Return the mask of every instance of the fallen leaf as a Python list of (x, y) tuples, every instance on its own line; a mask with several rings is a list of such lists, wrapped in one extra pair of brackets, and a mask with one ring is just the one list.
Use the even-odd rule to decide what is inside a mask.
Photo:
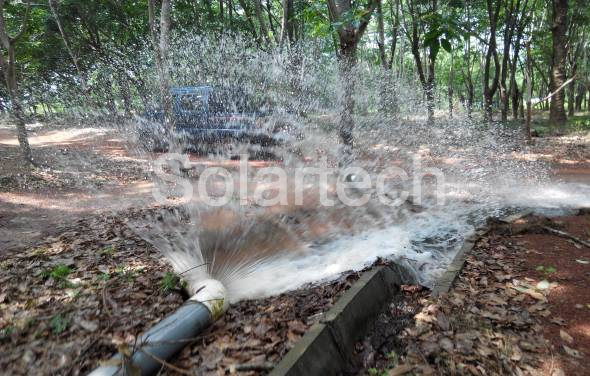
[(440, 312), (438, 312), (436, 316), (436, 322), (439, 327), (441, 330), (445, 331), (449, 330), (450, 325), (449, 321), (447, 317), (444, 313)]
[(513, 286), (513, 288), (520, 292), (527, 294), (532, 297), (538, 300), (542, 301), (546, 301), (546, 300), (545, 296), (541, 293), (530, 288), (528, 288), (520, 286)]
[(590, 262), (590, 261), (578, 259), (574, 260), (578, 263), (582, 264), (586, 265), (584, 264), (589, 264)]
[(454, 348), (453, 343), (449, 338), (445, 337), (444, 336), (439, 342), (440, 347), (444, 350), (450, 353), (452, 353)]
[(559, 317), (557, 317), (552, 319), (549, 321), (560, 326), (565, 326), (565, 320)]
[(571, 348), (565, 345), (563, 345), (563, 347), (566, 353), (571, 356), (575, 358), (582, 358), (582, 356), (580, 352), (578, 350), (574, 349)]
[(78, 325), (87, 331), (92, 332), (96, 331), (98, 328), (98, 323), (91, 321), (81, 319), (81, 320), (78, 321)]
[(544, 290), (549, 289), (551, 285), (549, 281), (545, 280), (541, 280), (543, 281), (538, 282), (536, 286), (537, 289)]
[(512, 353), (511, 357), (510, 359), (514, 361), (520, 361), (522, 358), (522, 352), (519, 347), (514, 347)]
[(568, 343), (568, 344), (572, 344), (574, 341), (573, 337), (563, 330), (560, 330), (560, 335), (561, 339)]

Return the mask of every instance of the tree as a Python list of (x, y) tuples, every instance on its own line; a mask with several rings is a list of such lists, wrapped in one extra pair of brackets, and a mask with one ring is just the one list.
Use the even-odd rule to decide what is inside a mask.
[[(441, 45), (439, 38), (442, 33), (439, 29), (440, 24), (437, 20), (437, 0), (428, 0), (426, 12), (422, 12), (418, 0), (408, 0), (408, 10), (411, 20), (411, 24), (409, 28), (406, 25), (407, 35), (411, 45), (411, 51), (414, 58), (417, 72), (426, 97), (429, 123), (434, 120), (435, 79), (435, 69), (436, 57)], [(423, 63), (423, 59), (420, 51), (422, 47), (420, 40), (420, 32), (423, 27), (420, 23), (424, 19), (432, 21), (427, 24), (428, 30), (424, 37), (424, 47), (428, 47), (427, 62), (427, 73), (424, 72)], [(449, 43), (447, 39), (445, 44)]]
[(341, 109), (339, 124), (339, 136), (346, 149), (351, 149), (353, 146), (353, 137), (354, 121), (353, 116), (355, 103), (354, 98), (355, 82), (354, 71), (357, 61), (357, 46), (368, 25), (374, 10), (377, 4), (377, 0), (369, 0), (366, 6), (361, 9), (354, 8), (351, 0), (328, 0), (328, 10), (330, 21), (335, 27), (338, 35), (339, 48), (338, 52), (340, 77), (343, 85), (342, 110)]
[(148, 0), (149, 29), (154, 51), (155, 59), (159, 77), (160, 87), (160, 91), (166, 126), (171, 127), (173, 123), (172, 98), (170, 91), (170, 78), (168, 57), (169, 57), (171, 19), (171, 0), (162, 0), (160, 15), (160, 22), (159, 39), (156, 27), (155, 12), (155, 0)]
[(16, 59), (15, 50), (18, 43), (26, 31), (28, 22), (31, 5), (29, 1), (26, 1), (26, 9), (20, 23), (20, 29), (14, 36), (10, 36), (7, 27), (5, 16), (5, 0), (0, 0), (0, 41), (2, 45), (2, 51), (0, 54), (0, 67), (2, 70), (7, 91), (10, 98), (12, 109), (12, 113), (15, 117), (17, 130), (17, 136), (23, 157), (26, 162), (35, 165), (29, 143), (27, 134), (24, 110), (20, 101), (18, 90), (18, 84), (16, 68)]
[(567, 53), (566, 47), (567, 43), (566, 33), (567, 33), (568, 0), (552, 0), (553, 11), (552, 16), (553, 25), (551, 29), (553, 50), (550, 86), (551, 84), (551, 92), (556, 93), (551, 97), (550, 108), (550, 120), (555, 124), (562, 125), (566, 122), (567, 118), (565, 110), (565, 90), (561, 90), (566, 80), (565, 72)]
[(283, 14), (281, 20), (281, 29), (279, 39), (279, 46), (282, 48), (286, 39), (288, 39), (291, 44), (294, 38), (293, 33), (293, 24), (292, 20), (293, 16), (293, 0), (282, 0), (282, 4)]
[[(489, 23), (489, 36), (487, 44), (487, 50), (485, 58), (484, 73), (484, 86), (483, 90), (484, 102), (484, 116), (487, 121), (492, 121), (493, 115), (493, 98), (498, 88), (500, 67), (496, 44), (496, 35), (497, 25), (501, 7), (502, 0), (496, 0), (496, 4), (494, 5), (492, 0), (486, 0)], [(494, 76), (490, 84), (490, 74), (492, 59), (494, 66)]]

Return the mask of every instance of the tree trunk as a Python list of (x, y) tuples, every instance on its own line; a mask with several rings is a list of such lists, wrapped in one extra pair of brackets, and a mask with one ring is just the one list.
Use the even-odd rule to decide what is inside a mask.
[(382, 0), (377, 0), (377, 12), (376, 10), (378, 29), (378, 38), (377, 42), (380, 56), (380, 60), (381, 64), (384, 69), (388, 69), (388, 61), (386, 52), (385, 47), (385, 37), (384, 22), (382, 4)]
[(262, 9), (261, 0), (254, 0), (254, 2), (256, 17), (258, 21), (260, 29), (260, 34), (262, 35), (267, 46), (271, 46), (271, 41), (269, 35), (264, 18), (262, 11)]
[[(415, 6), (415, 0), (408, 1), (409, 12), (411, 19), (411, 25), (410, 38), (412, 54), (414, 58), (418, 75), (423, 88), (426, 99), (426, 103), (428, 116), (428, 122), (431, 123), (434, 121), (435, 79), (435, 66), (436, 52), (431, 45), (428, 49), (427, 64), (426, 69), (428, 74), (425, 74), (420, 49), (421, 44), (419, 34), (420, 28), (418, 22), (419, 17), (418, 10)], [(437, 5), (437, 0), (431, 0), (430, 4), (431, 12), (436, 13)], [(425, 51), (424, 55), (427, 55)]]
[(283, 15), (281, 21), (281, 29), (279, 41), (279, 45), (281, 49), (284, 44), (285, 40), (289, 39), (289, 43), (293, 43), (293, 37), (294, 39), (293, 31), (293, 27), (291, 19), (293, 15), (293, 0), (282, 0)]
[(170, 90), (169, 61), (168, 63), (170, 37), (171, 17), (171, 0), (162, 0), (160, 15), (160, 20), (159, 41), (158, 38), (158, 31), (156, 30), (155, 9), (155, 0), (148, 0), (149, 26), (155, 57), (156, 64), (159, 76), (160, 90), (164, 115), (164, 122), (166, 127), (172, 127), (174, 122), (174, 116), (172, 108), (172, 98)]
[[(21, 28), (17, 35), (13, 37), (9, 36), (6, 26), (4, 14), (4, 10), (5, 0), (0, 0), (0, 41), (2, 45), (2, 50), (0, 54), (0, 68), (3, 73), (6, 86), (11, 103), (12, 109), (12, 114), (15, 119), (17, 131), (17, 137), (21, 150), (24, 159), (27, 164), (36, 165), (33, 159), (26, 128), (25, 114), (19, 99), (18, 90), (18, 85), (16, 73), (16, 67), (15, 48), (18, 41), (26, 31), (27, 27), (31, 4), (27, 1), (27, 5), (26, 12), (21, 24)], [(5, 51), (7, 55), (4, 55)]]
[(277, 33), (274, 25), (272, 11), (272, 1), (270, 0), (266, 0), (266, 6), (267, 16), (269, 24), (270, 30), (273, 36), (276, 43), (278, 43), (280, 35)]
[(506, 122), (508, 118), (509, 102), (509, 97), (507, 87), (508, 69), (510, 57), (510, 51), (512, 43), (512, 38), (515, 30), (517, 18), (516, 12), (520, 9), (520, 0), (516, 0), (516, 3), (512, 1), (509, 2), (509, 6), (505, 7), (505, 23), (503, 43), (503, 51), (501, 73), (499, 84), (501, 107), (501, 118), (502, 122)]
[(532, 109), (532, 102), (531, 104), (532, 96), (532, 87), (533, 89), (532, 80), (532, 73), (533, 75), (532, 66), (532, 62), (531, 53), (530, 42), (526, 45), (527, 58), (526, 63), (525, 78), (527, 86), (526, 107), (526, 117), (524, 125), (525, 136), (528, 141), (531, 141), (531, 131)]
[[(565, 71), (567, 52), (566, 48), (567, 40), (566, 36), (568, 23), (567, 19), (568, 7), (568, 0), (552, 0), (553, 10), (553, 22), (552, 29), (553, 49), (551, 79), (551, 92), (554, 92), (563, 85), (566, 79)], [(567, 118), (565, 110), (565, 90), (561, 90), (551, 97), (550, 108), (550, 121), (557, 125), (562, 125), (566, 122)]]
[(454, 117), (453, 116), (453, 96), (454, 92), (453, 92), (454, 70), (454, 53), (455, 52), (451, 51), (451, 58), (450, 65), (449, 78), (448, 93), (449, 115), (450, 118)]
[(132, 111), (132, 106), (130, 86), (125, 73), (120, 73), (118, 76), (118, 84), (120, 92), (123, 102), (124, 109), (124, 113), (125, 117), (131, 117)]
[[(569, 84), (568, 89), (568, 115), (569, 117), (573, 117), (575, 113), (575, 85), (576, 81), (574, 80)], [(576, 64), (574, 64), (571, 72), (573, 77), (577, 74), (576, 70), (577, 70)]]
[[(500, 65), (496, 45), (496, 33), (498, 17), (500, 12), (501, 0), (496, 0), (496, 5), (494, 9), (492, 0), (487, 0), (487, 7), (490, 26), (490, 35), (488, 41), (488, 48), (486, 54), (484, 66), (484, 88), (483, 92), (484, 100), (484, 117), (490, 123), (493, 119), (493, 98), (497, 90), (499, 81), (499, 75)], [(490, 87), (490, 71), (493, 58), (494, 66), (494, 77)]]
[[(347, 21), (342, 25), (336, 28), (338, 36), (339, 48), (339, 55), (338, 53), (340, 79), (343, 86), (343, 91), (341, 101), (341, 111), (339, 123), (339, 135), (343, 148), (342, 162), (346, 164), (350, 161), (353, 144), (353, 137), (354, 121), (353, 117), (355, 104), (354, 100), (355, 82), (355, 78), (354, 70), (357, 60), (357, 47), (359, 42), (367, 27), (376, 6), (376, 0), (370, 0), (367, 9), (363, 9), (364, 13), (359, 23), (354, 23)], [(328, 11), (330, 20), (332, 24), (342, 20), (346, 16), (353, 10), (353, 5), (351, 0), (328, 0)]]
[(340, 53), (340, 60), (339, 65), (341, 80), (343, 84), (342, 105), (339, 126), (339, 136), (344, 146), (351, 149), (353, 146), (353, 137), (354, 121), (353, 116), (355, 103), (354, 99), (355, 79), (353, 71), (357, 61), (357, 43), (350, 42), (341, 44)]
[(578, 81), (578, 92), (576, 95), (576, 111), (581, 112), (582, 110), (582, 103), (586, 94), (586, 87), (584, 83), (585, 82), (580, 81), (579, 83)]
[(428, 76), (426, 84), (427, 112), (428, 110), (428, 120), (430, 123), (434, 122), (435, 96), (435, 64), (436, 56), (434, 51), (432, 47), (429, 47), (428, 64)]

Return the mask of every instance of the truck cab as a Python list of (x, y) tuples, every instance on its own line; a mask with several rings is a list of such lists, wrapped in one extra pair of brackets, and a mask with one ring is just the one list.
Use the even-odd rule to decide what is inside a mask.
[[(216, 91), (210, 86), (199, 86), (195, 87), (176, 87), (171, 89), (173, 117), (173, 125), (172, 130), (163, 129), (164, 115), (162, 110), (151, 111), (145, 115), (151, 126), (143, 126), (140, 133), (144, 140), (147, 136), (152, 145), (166, 145), (172, 138), (187, 147), (196, 146), (200, 143), (213, 143), (227, 139), (231, 139), (269, 145), (277, 143), (273, 136), (257, 125), (256, 117), (254, 113), (245, 112), (243, 106), (236, 106), (235, 101), (237, 93), (227, 93)], [(244, 101), (243, 96), (240, 101)]]

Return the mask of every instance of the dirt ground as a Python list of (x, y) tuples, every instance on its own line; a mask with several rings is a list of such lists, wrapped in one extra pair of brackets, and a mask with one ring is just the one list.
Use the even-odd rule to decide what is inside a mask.
[(60, 234), (79, 219), (102, 212), (113, 211), (142, 204), (149, 199), (152, 184), (146, 169), (147, 161), (127, 150), (124, 141), (115, 137), (112, 128), (56, 128), (39, 126), (31, 128), (29, 140), (36, 160), (46, 167), (30, 170), (23, 166), (13, 126), (0, 128), (0, 259), (4, 259), (9, 253), (29, 248), (46, 237)]
[[(510, 224), (495, 223), (488, 234), (480, 238), (466, 259), (466, 263), (450, 292), (439, 298), (421, 299), (422, 308), (400, 336), (398, 332), (391, 335), (399, 345), (377, 349), (365, 364), (365, 369), (376, 375), (432, 375), (436, 374), (495, 375), (590, 375), (590, 293), (588, 289), (590, 285), (590, 212), (586, 210), (583, 214), (550, 219), (537, 216), (529, 216)], [(546, 228), (556, 229), (579, 239), (582, 243), (552, 232)]]

